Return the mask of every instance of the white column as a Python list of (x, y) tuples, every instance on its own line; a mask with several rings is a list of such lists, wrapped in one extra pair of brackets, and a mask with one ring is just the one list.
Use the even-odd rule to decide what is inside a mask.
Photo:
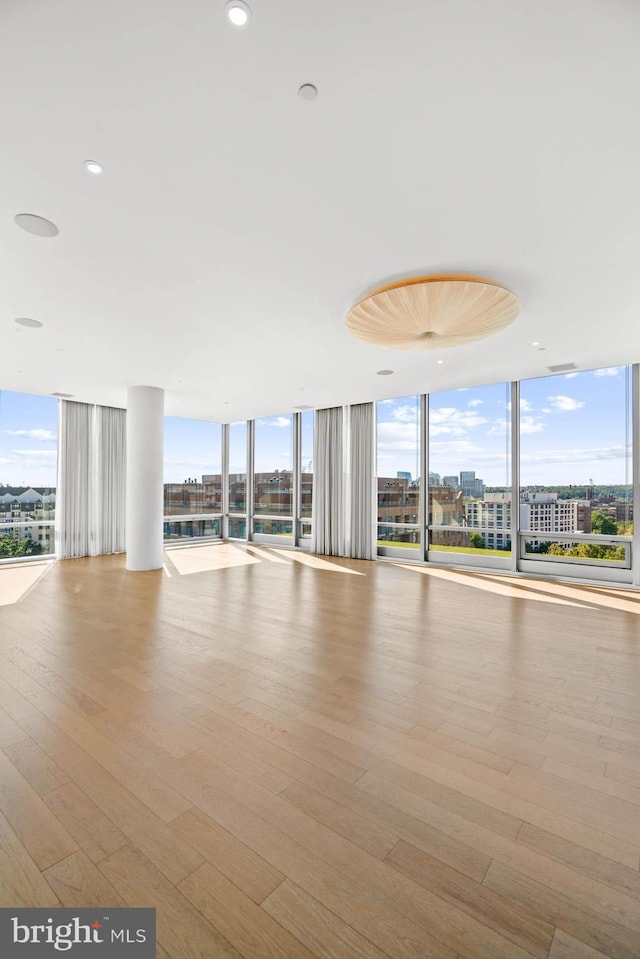
[(163, 441), (164, 391), (155, 387), (136, 386), (128, 388), (127, 403), (126, 554), (126, 569), (133, 571), (160, 569), (163, 564)]

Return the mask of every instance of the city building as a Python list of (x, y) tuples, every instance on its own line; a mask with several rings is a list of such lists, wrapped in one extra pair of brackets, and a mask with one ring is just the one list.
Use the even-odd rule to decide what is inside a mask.
[[(29, 548), (24, 551), (24, 555), (46, 553), (52, 553), (54, 545), (55, 490), (48, 488), (0, 487), (0, 537), (9, 537), (19, 543), (26, 543)], [(13, 550), (0, 550), (0, 556), (6, 551), (12, 556)]]

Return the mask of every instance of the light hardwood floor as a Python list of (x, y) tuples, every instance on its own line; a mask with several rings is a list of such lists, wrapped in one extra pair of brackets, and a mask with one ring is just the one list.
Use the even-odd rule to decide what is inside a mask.
[(221, 545), (168, 551), (165, 572), (125, 573), (123, 556), (105, 557), (0, 571), (0, 905), (156, 906), (160, 957), (207, 957), (354, 959), (639, 959), (640, 947), (640, 593), (391, 564), (321, 558), (264, 548)]

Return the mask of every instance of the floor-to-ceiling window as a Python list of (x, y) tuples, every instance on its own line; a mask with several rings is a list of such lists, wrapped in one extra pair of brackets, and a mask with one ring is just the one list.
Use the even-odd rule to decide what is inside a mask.
[(546, 564), (558, 574), (571, 565), (628, 568), (631, 562), (631, 538), (633, 530), (631, 367), (621, 366), (582, 372), (573, 372), (523, 381), (520, 387), (520, 560)]
[(247, 422), (237, 422), (229, 424), (229, 473), (228, 477), (229, 485), (229, 539), (246, 539), (247, 533)]
[(217, 538), (221, 536), (222, 492), (221, 449), (221, 425), (216, 423), (179, 417), (165, 417), (164, 442), (164, 535), (167, 542), (208, 538)]
[(286, 538), (287, 543), (291, 545), (293, 530), (293, 490), (294, 482), (293, 459), (293, 432), (291, 415), (279, 415), (256, 420), (254, 426), (254, 458), (253, 525), (254, 536), (274, 536)]
[(511, 453), (511, 409), (510, 384), (502, 383), (429, 394), (428, 496), (429, 548), (436, 560), (445, 560), (446, 554), (469, 555), (476, 561), (487, 557), (507, 561), (511, 555), (512, 531)]
[(299, 414), (300, 420), (300, 491), (299, 514), (299, 539), (308, 542), (311, 536), (312, 528), (313, 492), (314, 462), (314, 410), (306, 410)]
[(420, 397), (413, 395), (400, 398), (378, 401), (376, 410), (377, 428), (377, 540), (379, 550), (403, 548), (412, 549), (418, 556), (421, 541), (420, 518)]
[(0, 390), (0, 559), (53, 554), (55, 550), (55, 516), (57, 457), (57, 427), (58, 403), (55, 398)]

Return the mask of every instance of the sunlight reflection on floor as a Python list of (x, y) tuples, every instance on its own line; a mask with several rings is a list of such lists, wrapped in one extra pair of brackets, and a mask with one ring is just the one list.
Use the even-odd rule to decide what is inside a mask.
[(338, 562), (332, 562), (315, 555), (291, 550), (279, 549), (278, 553), (288, 558), (293, 561), (312, 568), (322, 570), (360, 576), (364, 576), (365, 573), (340, 565)]
[(245, 549), (234, 544), (221, 543), (207, 546), (182, 547), (165, 551), (164, 555), (165, 565), (165, 571), (169, 577), (174, 573), (184, 575), (244, 566), (255, 564), (261, 561), (248, 554)]
[(625, 591), (599, 584), (571, 584), (520, 577), (511, 577), (493, 573), (483, 573), (404, 564), (396, 564), (420, 573), (500, 595), (540, 602), (583, 608), (595, 608), (602, 607), (640, 615), (640, 597), (631, 591), (625, 595)]
[(0, 568), (0, 606), (16, 603), (23, 599), (47, 571), (51, 567), (51, 562), (43, 562), (41, 563), (26, 563), (14, 566), (8, 565)]

